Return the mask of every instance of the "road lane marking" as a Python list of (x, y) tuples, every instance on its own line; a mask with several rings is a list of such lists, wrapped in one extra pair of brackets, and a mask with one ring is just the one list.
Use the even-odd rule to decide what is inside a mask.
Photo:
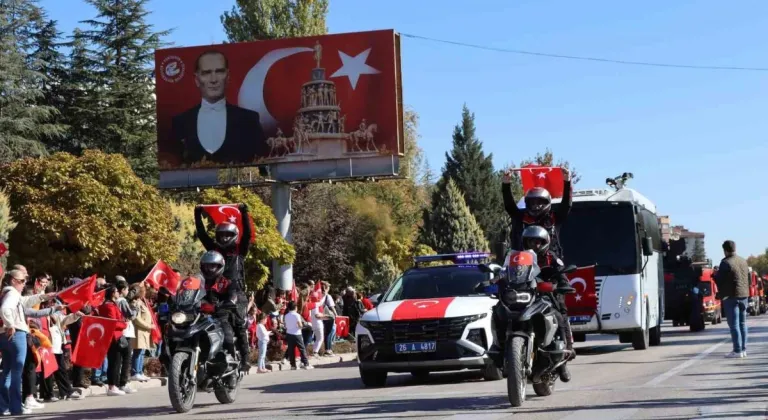
[(511, 412), (504, 413), (498, 413), (484, 414), (468, 413), (456, 414), (451, 416), (441, 417), (440, 420), (444, 419), (459, 420), (496, 420), (512, 418), (516, 414)]
[(767, 403), (755, 402), (743, 404), (731, 404), (707, 406), (703, 406), (698, 409), (699, 415), (695, 419), (709, 419), (716, 418), (719, 420), (739, 420), (749, 418), (758, 418), (765, 419), (765, 414), (768, 407)]
[(626, 420), (630, 418), (639, 411), (639, 408), (626, 408), (624, 409), (605, 409), (583, 410), (579, 410), (561, 419), (562, 420), (592, 420), (596, 419), (605, 420)]
[(645, 386), (654, 386), (658, 385), (699, 361), (718, 349), (721, 346), (731, 341), (730, 337), (729, 337), (713, 345), (701, 353), (666, 372), (656, 377), (645, 384)]

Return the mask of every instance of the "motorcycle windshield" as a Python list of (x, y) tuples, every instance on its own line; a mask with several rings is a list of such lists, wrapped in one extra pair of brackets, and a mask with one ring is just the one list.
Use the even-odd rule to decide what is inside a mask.
[(511, 285), (534, 284), (537, 277), (541, 271), (537, 264), (537, 257), (532, 251), (517, 251), (513, 250), (508, 253), (504, 264), (502, 273), (506, 278), (507, 283)]
[(202, 283), (199, 278), (193, 277), (183, 280), (174, 299), (175, 306), (179, 308), (186, 308), (194, 306), (201, 300), (205, 293)]

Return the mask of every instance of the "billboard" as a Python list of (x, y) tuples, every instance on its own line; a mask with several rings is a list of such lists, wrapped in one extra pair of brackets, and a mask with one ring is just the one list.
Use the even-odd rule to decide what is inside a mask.
[(158, 144), (158, 161), (161, 172), (161, 184), (212, 184), (218, 169), (269, 164), (274, 178), (292, 181), (341, 177), (393, 175), (397, 174), (398, 158), (404, 152), (399, 37), (393, 30), (384, 30), (254, 42), (164, 49), (155, 52)]

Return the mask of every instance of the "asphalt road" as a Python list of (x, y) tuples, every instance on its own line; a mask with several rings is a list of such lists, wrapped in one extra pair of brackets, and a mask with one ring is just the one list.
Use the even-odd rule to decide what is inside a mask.
[(585, 343), (578, 344), (579, 356), (572, 364), (573, 379), (569, 384), (558, 383), (553, 397), (537, 398), (529, 385), (528, 400), (522, 408), (512, 409), (507, 401), (505, 382), (486, 382), (470, 372), (436, 374), (419, 383), (407, 374), (391, 375), (386, 389), (366, 389), (361, 386), (355, 362), (333, 367), (324, 367), (309, 371), (282, 372), (246, 376), (237, 403), (225, 406), (217, 403), (213, 395), (198, 395), (196, 409), (184, 415), (173, 413), (169, 403), (166, 388), (145, 389), (136, 394), (120, 397), (94, 396), (80, 402), (57, 402), (35, 412), (35, 419), (132, 419), (155, 416), (165, 419), (222, 419), (293, 418), (334, 419), (409, 418), (494, 420), (512, 418), (531, 420), (701, 419), (724, 419), (767, 418), (768, 374), (764, 366), (768, 360), (768, 316), (749, 318), (750, 333), (749, 358), (732, 360), (722, 358), (731, 348), (726, 325), (708, 326), (704, 332), (694, 334), (683, 328), (665, 326), (662, 346), (638, 352), (611, 336), (595, 336)]

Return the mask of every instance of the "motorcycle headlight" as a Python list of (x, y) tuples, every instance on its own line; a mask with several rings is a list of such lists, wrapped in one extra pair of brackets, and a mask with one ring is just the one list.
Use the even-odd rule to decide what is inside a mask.
[(172, 323), (177, 324), (182, 324), (187, 321), (187, 316), (185, 313), (179, 312), (175, 312), (171, 317), (171, 319)]

